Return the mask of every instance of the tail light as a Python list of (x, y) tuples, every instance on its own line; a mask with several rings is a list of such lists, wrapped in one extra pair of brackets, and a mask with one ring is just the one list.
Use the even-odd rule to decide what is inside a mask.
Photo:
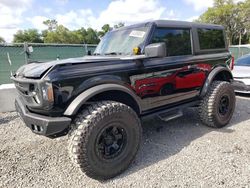
[(230, 67), (230, 69), (233, 70), (234, 68), (234, 62), (235, 60), (233, 55), (231, 58)]

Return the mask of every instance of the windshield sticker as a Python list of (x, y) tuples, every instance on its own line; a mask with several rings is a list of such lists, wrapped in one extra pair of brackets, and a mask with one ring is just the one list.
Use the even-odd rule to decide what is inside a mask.
[(131, 37), (142, 38), (144, 37), (145, 33), (144, 31), (133, 30), (130, 34), (129, 36)]

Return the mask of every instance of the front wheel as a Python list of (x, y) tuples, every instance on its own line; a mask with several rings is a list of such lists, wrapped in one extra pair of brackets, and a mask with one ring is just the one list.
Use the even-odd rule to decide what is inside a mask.
[(233, 88), (230, 83), (222, 81), (214, 81), (210, 87), (209, 90), (206, 95), (202, 100), (199, 109), (199, 113), (201, 120), (205, 125), (216, 128), (220, 128), (223, 127), (228, 124), (231, 119), (234, 112), (235, 106), (235, 93)]
[(101, 102), (98, 102), (88, 107), (78, 114), (72, 126), (74, 130), (72, 131), (69, 146), (70, 154), (73, 160), (82, 171), (92, 178), (101, 180), (111, 178), (121, 173), (128, 167), (135, 157), (140, 144), (141, 136), (141, 125), (136, 113), (129, 107), (121, 103), (110, 101), (105, 101)]

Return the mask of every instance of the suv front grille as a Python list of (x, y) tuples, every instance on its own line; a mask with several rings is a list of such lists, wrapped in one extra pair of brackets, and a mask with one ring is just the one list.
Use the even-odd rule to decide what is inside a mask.
[(39, 81), (35, 80), (31, 80), (23, 78), (12, 77), (12, 79), (14, 82), (14, 83), (19, 95), (23, 98), (23, 100), (26, 104), (27, 106), (32, 107), (40, 107), (41, 105), (35, 99), (35, 97), (40, 97), (39, 86)]
[(25, 83), (15, 82), (16, 89), (22, 94), (27, 96), (29, 92), (30, 83), (29, 85), (29, 83)]

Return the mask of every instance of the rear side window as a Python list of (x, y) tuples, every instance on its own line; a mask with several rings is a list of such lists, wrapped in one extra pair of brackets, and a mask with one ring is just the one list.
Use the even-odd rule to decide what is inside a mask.
[(199, 39), (200, 47), (201, 50), (214, 49), (218, 49), (225, 48), (225, 43), (223, 30), (213, 29), (198, 29), (198, 35)]
[(151, 43), (155, 43), (164, 42), (166, 43), (167, 51), (167, 56), (171, 56), (188, 55), (192, 54), (191, 45), (190, 29), (182, 29), (162, 28), (156, 28)]

